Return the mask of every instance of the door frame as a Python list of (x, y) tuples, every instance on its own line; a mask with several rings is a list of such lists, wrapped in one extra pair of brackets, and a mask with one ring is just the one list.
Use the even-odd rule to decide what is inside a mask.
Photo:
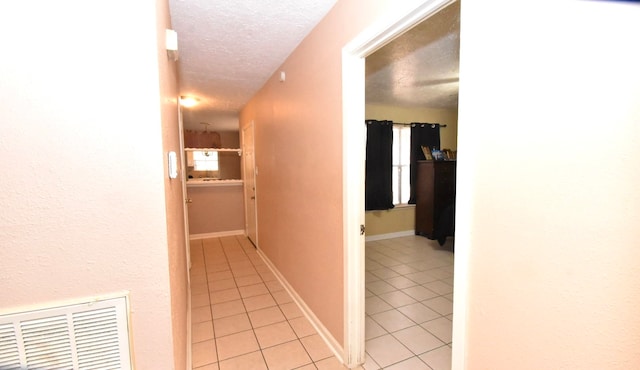
[[(242, 147), (243, 151), (242, 156), (243, 157), (242, 164), (242, 170), (244, 190), (245, 210), (245, 231), (249, 240), (253, 243), (256, 248), (258, 247), (258, 228), (257, 205), (257, 170), (255, 164), (255, 127), (253, 119), (250, 123), (242, 128)], [(245, 131), (249, 129), (251, 130), (251, 141), (250, 145), (252, 153), (253, 163), (252, 162), (253, 170), (253, 182), (255, 198), (253, 202), (253, 210), (255, 229), (255, 240), (251, 240), (249, 233), (249, 214), (248, 210), (251, 204), (247, 190), (247, 175), (246, 162), (247, 158), (246, 153), (246, 148), (247, 144), (245, 138)]]
[(185, 156), (184, 137), (184, 125), (183, 120), (182, 107), (178, 103), (178, 120), (179, 142), (179, 154), (178, 156), (180, 164), (180, 169), (179, 173), (182, 190), (183, 200), (183, 214), (185, 233), (186, 255), (187, 269), (188, 275), (187, 277), (190, 285), (190, 270), (192, 266), (190, 252), (190, 237), (188, 215), (188, 190), (186, 185), (187, 177), (187, 165)]
[(180, 164), (178, 174), (182, 189), (182, 199), (183, 217), (186, 254), (187, 283), (188, 287), (187, 292), (187, 321), (186, 325), (187, 331), (187, 344), (186, 353), (187, 369), (191, 368), (193, 358), (191, 342), (193, 334), (192, 331), (191, 298), (192, 294), (191, 289), (190, 271), (192, 267), (190, 249), (190, 237), (188, 215), (188, 196), (186, 183), (187, 179), (187, 166), (184, 148), (184, 126), (182, 108), (177, 98), (178, 122), (179, 150), (178, 156)]
[[(365, 236), (361, 234), (361, 227), (364, 223), (364, 196), (366, 132), (364, 123), (365, 119), (365, 58), (391, 41), (457, 0), (422, 0), (413, 8), (400, 8), (380, 21), (371, 25), (352, 40), (342, 49), (342, 96), (343, 118), (342, 132), (343, 136), (343, 230), (345, 291), (344, 300), (344, 364), (351, 368), (365, 362), (365, 300), (364, 296), (365, 286), (364, 276), (365, 266)], [(453, 338), (456, 344), (452, 349), (452, 369), (464, 369), (464, 357), (466, 341), (466, 326), (465, 328), (467, 289), (467, 258), (463, 255), (461, 259), (456, 258), (455, 264)]]

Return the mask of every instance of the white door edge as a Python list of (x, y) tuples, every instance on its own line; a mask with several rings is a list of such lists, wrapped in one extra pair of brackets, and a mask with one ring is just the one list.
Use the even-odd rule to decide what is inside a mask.
[[(256, 205), (257, 201), (257, 188), (255, 192), (255, 199), (253, 203), (253, 212), (249, 212), (248, 209), (251, 205), (251, 204), (247, 190), (248, 183), (252, 183), (255, 188), (256, 184), (255, 152), (255, 127), (253, 119), (249, 124), (242, 128), (242, 140), (243, 158), (242, 165), (244, 189), (245, 209), (245, 233), (249, 239), (258, 248), (258, 230), (257, 209)], [(251, 141), (250, 145), (251, 149), (251, 157), (253, 161), (253, 178), (251, 182), (247, 181), (247, 174), (246, 161), (248, 157), (246, 147), (247, 145), (245, 132), (250, 129), (251, 131)], [(255, 227), (255, 234), (253, 241), (250, 234), (250, 224), (249, 219), (252, 213), (254, 218), (253, 223)]]
[(180, 169), (179, 174), (182, 187), (182, 196), (183, 218), (185, 234), (185, 240), (187, 272), (188, 295), (187, 300), (187, 345), (186, 354), (187, 368), (192, 368), (192, 350), (190, 345), (192, 338), (192, 331), (191, 326), (192, 322), (191, 311), (191, 291), (190, 270), (192, 266), (190, 254), (190, 240), (188, 216), (188, 207), (186, 200), (188, 196), (186, 187), (187, 169), (184, 148), (184, 133), (182, 109), (178, 102), (178, 119), (179, 141), (179, 149)]

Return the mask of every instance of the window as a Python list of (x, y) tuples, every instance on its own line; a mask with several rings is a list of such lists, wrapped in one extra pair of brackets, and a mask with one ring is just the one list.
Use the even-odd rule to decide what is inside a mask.
[(411, 130), (410, 126), (406, 126), (394, 125), (393, 130), (392, 161), (392, 181), (393, 205), (403, 204), (407, 204), (410, 198), (410, 159), (411, 137)]
[(193, 151), (193, 163), (195, 171), (218, 171), (219, 168), (218, 153), (217, 151)]

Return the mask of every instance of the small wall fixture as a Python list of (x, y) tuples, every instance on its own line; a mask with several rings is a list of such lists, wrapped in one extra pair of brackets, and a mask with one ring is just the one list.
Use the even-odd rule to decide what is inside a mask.
[(186, 108), (189, 108), (194, 106), (198, 104), (199, 102), (199, 100), (197, 98), (188, 96), (181, 96), (180, 99), (180, 105)]
[(168, 153), (168, 169), (169, 179), (173, 179), (177, 178), (178, 174), (177, 156), (175, 151), (171, 151), (169, 152)]
[(178, 61), (178, 47), (177, 32), (170, 29), (166, 29), (166, 47), (168, 59), (174, 61)]

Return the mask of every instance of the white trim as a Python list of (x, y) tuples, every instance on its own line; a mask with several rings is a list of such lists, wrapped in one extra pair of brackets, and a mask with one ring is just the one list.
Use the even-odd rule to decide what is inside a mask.
[(215, 152), (237, 152), (239, 156), (241, 155), (242, 151), (242, 149), (238, 148), (184, 148), (184, 151), (192, 151), (190, 152), (197, 151), (203, 151), (210, 152), (208, 151)]
[(232, 236), (239, 235), (245, 235), (245, 230), (232, 230), (230, 231), (225, 231), (208, 233), (194, 234), (190, 234), (190, 240), (195, 240), (211, 238), (220, 237)]
[(397, 232), (382, 234), (373, 235), (369, 236), (366, 236), (365, 240), (366, 242), (382, 240), (408, 236), (414, 236), (416, 231), (412, 230), (406, 230), (404, 231)]
[[(365, 127), (363, 123), (365, 119), (365, 57), (372, 53), (417, 24), (456, 0), (422, 0), (419, 5), (413, 7), (400, 2), (391, 14), (385, 16), (382, 20), (371, 25), (345, 46), (342, 51), (342, 96), (343, 118), (343, 223), (344, 265), (345, 286), (344, 305), (345, 324), (344, 333), (344, 362), (347, 367), (355, 367), (365, 362), (364, 309), (364, 238), (360, 233), (360, 225), (364, 225), (364, 185)], [(455, 354), (464, 353), (465, 332), (461, 329), (461, 335), (456, 339)], [(463, 297), (455, 296), (460, 299), (453, 304), (459, 306), (466, 304)], [(464, 316), (456, 315), (453, 320), (464, 320)], [(454, 368), (463, 368), (461, 363)]]
[[(248, 190), (246, 182), (248, 178), (247, 171), (247, 155), (243, 156), (241, 163), (242, 167), (243, 187), (245, 218), (245, 225), (246, 235), (253, 245), (258, 247), (258, 215), (257, 202), (258, 198), (257, 183), (257, 175), (258, 173), (255, 160), (256, 160), (255, 139), (255, 123), (252, 119), (249, 124), (243, 127), (241, 133), (241, 146), (245, 153), (247, 152), (247, 147), (249, 147), (251, 155), (251, 161), (250, 163), (253, 168), (253, 177), (252, 181), (253, 187), (253, 202), (251, 202), (250, 195), (247, 191)], [(253, 241), (250, 234), (249, 221), (250, 213), (254, 214), (255, 236)], [(249, 129), (251, 133), (251, 143), (246, 143), (246, 133)], [(253, 207), (252, 212), (248, 212), (251, 203), (253, 203)]]
[[(50, 305), (37, 310), (22, 311), (0, 316), (0, 324), (5, 328), (3, 335), (2, 348), (6, 358), (13, 359), (20, 368), (50, 368), (56, 364), (60, 365), (60, 360), (66, 363), (65, 368), (78, 369), (80, 364), (86, 361), (91, 368), (99, 363), (110, 368), (119, 362), (119, 369), (134, 369), (130, 320), (131, 313), (127, 295), (106, 299), (90, 299), (83, 303), (64, 305)], [(106, 344), (97, 348), (90, 343), (105, 335), (107, 329)], [(84, 318), (79, 322), (73, 318), (79, 314)], [(46, 339), (46, 348), (37, 343)], [(35, 356), (28, 356), (31, 350), (38, 352)], [(32, 340), (35, 335), (41, 338), (35, 342)], [(106, 355), (106, 357), (96, 358), (98, 354)]]
[[(178, 118), (179, 144), (180, 150), (180, 174), (181, 190), (183, 217), (186, 260), (187, 268), (187, 279), (189, 290), (191, 286), (190, 275), (190, 270), (192, 266), (191, 261), (189, 231), (188, 208), (187, 201), (188, 197), (188, 193), (186, 185), (187, 177), (187, 167), (186, 158), (184, 150), (184, 130), (182, 110), (179, 103), (177, 108)], [(190, 345), (189, 350), (190, 352)]]
[(352, 368), (365, 362), (364, 345), (365, 336), (364, 305), (364, 238), (360, 233), (360, 225), (364, 225), (364, 164), (366, 131), (364, 124), (357, 124), (364, 122), (365, 117), (364, 78), (365, 63), (363, 58), (356, 55), (347, 47), (343, 51), (342, 55), (343, 103), (343, 194), (345, 195), (343, 203), (343, 217), (344, 275), (345, 279), (344, 290), (344, 363), (347, 367)]
[(275, 266), (263, 252), (259, 249), (257, 249), (258, 254), (283, 286), (308, 320), (341, 363), (344, 363), (341, 344), (333, 337), (329, 331), (315, 315), (312, 310), (308, 307), (304, 301), (291, 286)]
[[(415, 208), (415, 204), (410, 204), (402, 203), (400, 204), (396, 204), (395, 203), (394, 208), (388, 210), (389, 212), (393, 212), (395, 210), (402, 210), (406, 208)], [(376, 212), (376, 210), (371, 210), (369, 211), (365, 211), (368, 212)]]
[(186, 347), (187, 345), (186, 352), (186, 369), (192, 369), (192, 336), (193, 338), (192, 331), (192, 321), (191, 308), (192, 310), (191, 301), (191, 295), (192, 297), (190, 282), (189, 283), (188, 293), (187, 300), (187, 338)]
[(130, 298), (130, 290), (123, 290), (121, 291), (116, 291), (107, 293), (103, 293), (92, 296), (63, 299), (56, 299), (44, 302), (32, 303), (6, 307), (0, 307), (0, 315), (7, 315), (30, 311), (44, 310), (53, 307), (69, 306), (87, 304), (92, 304), (90, 303), (125, 297), (127, 304), (129, 304)]

